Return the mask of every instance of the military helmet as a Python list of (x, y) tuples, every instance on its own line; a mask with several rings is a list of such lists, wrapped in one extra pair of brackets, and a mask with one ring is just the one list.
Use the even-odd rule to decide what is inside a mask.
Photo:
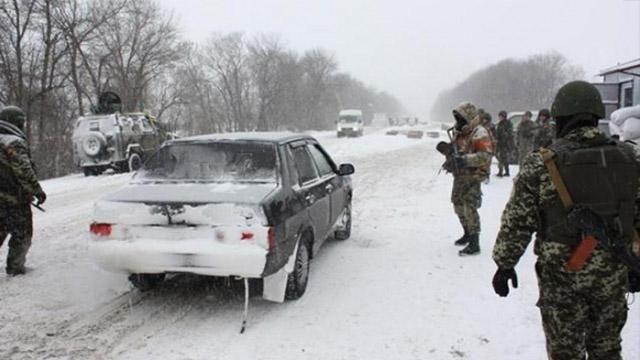
[(2, 108), (0, 112), (0, 120), (10, 123), (22, 129), (26, 120), (26, 116), (23, 110), (16, 106), (10, 105)]
[(453, 115), (456, 120), (456, 127), (460, 129), (465, 125), (469, 124), (477, 115), (477, 111), (476, 106), (469, 102), (464, 102), (459, 105), (452, 111)]
[(547, 118), (549, 118), (551, 117), (549, 109), (548, 109), (545, 108), (540, 110), (538, 115), (539, 117), (543, 116)]
[(591, 114), (600, 119), (605, 117), (605, 110), (600, 93), (592, 84), (584, 81), (574, 81), (566, 84), (559, 89), (551, 108), (551, 115), (555, 118), (572, 116), (578, 114)]

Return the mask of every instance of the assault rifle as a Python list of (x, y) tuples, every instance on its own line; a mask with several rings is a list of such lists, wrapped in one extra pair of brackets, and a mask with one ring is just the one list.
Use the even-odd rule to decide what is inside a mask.
[[(608, 251), (620, 260), (632, 272), (638, 277), (640, 277), (640, 258), (631, 253), (631, 249), (619, 236), (610, 238), (607, 226), (603, 218), (588, 207), (580, 206), (575, 206), (569, 211), (568, 218), (569, 223), (578, 228), (583, 234), (585, 238), (578, 248), (572, 255), (568, 263), (569, 265), (574, 257), (580, 257), (581, 253), (580, 248), (585, 242), (593, 241), (607, 251)], [(588, 237), (592, 238), (590, 241)]]
[(446, 157), (446, 161), (442, 164), (442, 169), (450, 173), (456, 174), (460, 171), (457, 160), (455, 159), (459, 158), (459, 151), (456, 144), (455, 140), (455, 136), (453, 135), (454, 127), (452, 127), (447, 130), (447, 134), (449, 138), (450, 142), (446, 142), (442, 141), (438, 143), (436, 147), (437, 151)]

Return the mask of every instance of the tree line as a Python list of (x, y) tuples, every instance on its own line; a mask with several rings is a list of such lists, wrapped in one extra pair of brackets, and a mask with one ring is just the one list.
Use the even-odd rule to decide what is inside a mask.
[(431, 113), (432, 119), (439, 121), (452, 122), (451, 110), (457, 106), (460, 102), (469, 101), (495, 115), (501, 110), (512, 111), (539, 110), (543, 108), (549, 108), (558, 89), (568, 81), (584, 78), (584, 72), (580, 67), (570, 64), (564, 55), (556, 52), (533, 55), (525, 59), (506, 59), (475, 72), (466, 79), (452, 88), (441, 92), (434, 103)]
[(300, 54), (288, 48), (283, 40), (275, 35), (247, 36), (241, 33), (213, 34), (204, 43), (197, 43), (181, 38), (175, 18), (152, 0), (0, 0), (0, 105), (18, 105), (26, 111), (28, 120), (26, 131), (32, 144), (33, 156), (41, 178), (64, 175), (74, 170), (71, 136), (77, 117), (89, 114), (100, 93), (112, 90), (123, 99), (123, 111), (148, 111), (169, 127), (186, 135), (214, 132), (233, 131), (330, 129), (333, 125), (340, 108), (359, 108), (367, 112), (399, 113), (403, 110), (400, 102), (390, 94), (373, 89), (346, 73), (338, 71), (338, 63), (330, 53), (321, 49), (312, 49)]

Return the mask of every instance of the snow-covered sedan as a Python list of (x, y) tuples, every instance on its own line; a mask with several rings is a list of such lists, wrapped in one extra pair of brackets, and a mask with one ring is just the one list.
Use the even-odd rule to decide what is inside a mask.
[(263, 281), (263, 298), (274, 301), (299, 298), (306, 290), (310, 261), (327, 238), (346, 239), (350, 236), (352, 188), (350, 176), (355, 170), (351, 164), (336, 165), (318, 142), (307, 135), (274, 133), (234, 133), (191, 137), (166, 142), (135, 176), (129, 185), (97, 202), (94, 207), (89, 248), (91, 256), (104, 268), (128, 273), (133, 285), (143, 290), (151, 288), (161, 282), (167, 273), (190, 273), (224, 277), (257, 278)]

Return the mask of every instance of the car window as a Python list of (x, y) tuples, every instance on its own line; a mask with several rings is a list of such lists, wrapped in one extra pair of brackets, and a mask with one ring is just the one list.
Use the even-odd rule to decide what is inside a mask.
[(142, 124), (142, 128), (145, 133), (152, 133), (154, 132), (154, 128), (150, 122), (146, 117), (142, 117), (141, 120)]
[(292, 148), (288, 146), (286, 149), (286, 154), (288, 165), (290, 182), (292, 185), (299, 184), (299, 179), (298, 172), (296, 167), (294, 158), (292, 152)]
[(292, 152), (296, 166), (298, 174), (299, 183), (302, 184), (306, 183), (315, 179), (319, 176), (315, 165), (308, 151), (306, 146), (300, 146), (292, 149)]
[(334, 171), (330, 163), (327, 159), (324, 153), (323, 153), (318, 149), (317, 145), (310, 145), (308, 148), (314, 160), (316, 165), (317, 165), (320, 176), (325, 176), (330, 174), (334, 174)]
[(251, 182), (268, 183), (277, 181), (277, 157), (274, 145), (267, 143), (240, 142), (182, 143), (177, 143), (165, 146), (157, 153), (151, 159), (140, 173), (141, 180), (163, 181), (233, 182)]

